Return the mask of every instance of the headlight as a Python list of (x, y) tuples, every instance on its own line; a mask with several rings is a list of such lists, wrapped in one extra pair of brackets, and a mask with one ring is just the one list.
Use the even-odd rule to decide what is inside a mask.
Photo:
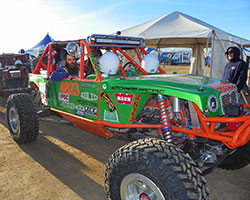
[(216, 96), (215, 95), (211, 95), (208, 99), (208, 103), (209, 109), (211, 112), (216, 112), (218, 109), (218, 101)]

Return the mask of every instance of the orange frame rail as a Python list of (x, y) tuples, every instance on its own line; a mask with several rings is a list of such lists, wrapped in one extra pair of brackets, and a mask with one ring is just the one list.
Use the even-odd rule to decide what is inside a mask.
[[(228, 118), (230, 117), (205, 117), (198, 107), (197, 105), (193, 104), (195, 109), (197, 113), (202, 126), (201, 128), (197, 128), (189, 129), (185, 127), (180, 127), (172, 126), (172, 131), (179, 132), (187, 134), (190, 138), (194, 138), (194, 136), (197, 136), (219, 141), (225, 144), (228, 148), (233, 149), (245, 145), (250, 139), (250, 116), (238, 117)], [(106, 126), (114, 128), (139, 128), (158, 129), (158, 134), (162, 134), (160, 125), (135, 124), (116, 124), (100, 120), (95, 121), (91, 121), (84, 118), (80, 117), (54, 109), (51, 110), (57, 112), (70, 121), (71, 121), (84, 130), (92, 132), (96, 134), (105, 138), (110, 138), (111, 134), (107, 133), (110, 132), (104, 127)], [(216, 131), (215, 128), (216, 123), (236, 123), (241, 121), (242, 125), (235, 131)], [(120, 133), (112, 133), (115, 135)], [(84, 126), (80, 125), (84, 123)], [(88, 123), (88, 126), (85, 124)], [(209, 122), (209, 124), (206, 123)]]

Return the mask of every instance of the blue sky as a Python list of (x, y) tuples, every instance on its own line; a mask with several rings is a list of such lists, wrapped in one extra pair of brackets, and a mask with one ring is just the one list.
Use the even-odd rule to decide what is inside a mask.
[(29, 49), (35, 45), (49, 32), (52, 37), (57, 40), (65, 40), (85, 38), (93, 33), (108, 34), (131, 27), (176, 11), (192, 16), (234, 35), (250, 40), (250, 0), (226, 0), (222, 1), (218, 0), (203, 1), (197, 0), (131, 0), (124, 1), (114, 0), (19, 0), (0, 0), (1, 35), (0, 40), (0, 53), (15, 53), (22, 48)]

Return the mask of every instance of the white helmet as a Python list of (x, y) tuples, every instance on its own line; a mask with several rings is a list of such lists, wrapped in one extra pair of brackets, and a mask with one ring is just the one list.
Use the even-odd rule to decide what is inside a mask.
[(16, 60), (14, 64), (15, 66), (20, 65), (22, 65), (23, 64), (21, 60), (17, 59), (19, 60)]
[(117, 55), (112, 52), (107, 52), (101, 56), (100, 61), (100, 71), (106, 74), (110, 74), (112, 75), (116, 74), (119, 68), (119, 60)]
[(156, 56), (152, 54), (149, 54), (145, 56), (144, 57), (142, 61), (142, 67), (146, 72), (151, 73), (156, 73), (159, 65), (159, 61)]

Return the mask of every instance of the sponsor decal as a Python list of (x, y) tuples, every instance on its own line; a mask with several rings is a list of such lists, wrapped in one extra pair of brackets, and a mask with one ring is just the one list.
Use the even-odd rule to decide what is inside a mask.
[(135, 94), (120, 93), (114, 93), (117, 103), (120, 104), (127, 105), (131, 105), (134, 95)]
[(132, 109), (132, 113), (131, 111), (129, 121), (133, 121), (135, 117), (135, 113), (137, 108), (139, 104), (140, 97), (140, 93), (135, 97), (135, 101), (133, 102)]
[(107, 87), (107, 85), (105, 84), (103, 84), (102, 88), (105, 90)]
[(84, 110), (85, 116), (87, 114), (93, 116), (95, 116), (96, 118), (97, 114), (97, 108), (95, 108), (88, 106), (84, 106)]
[(65, 102), (69, 102), (69, 95), (64, 93), (59, 93), (58, 95), (58, 99), (61, 101)]
[(161, 93), (165, 90), (154, 89), (146, 88), (138, 88), (130, 87), (118, 86), (114, 86), (110, 89), (115, 90), (120, 90), (118, 91), (122, 90), (133, 91), (137, 92), (135, 91), (141, 92), (156, 93)]
[(82, 92), (81, 94), (81, 98), (82, 98), (88, 101), (94, 101), (98, 100), (98, 96), (90, 92)]
[(118, 114), (117, 111), (112, 112), (105, 110), (104, 111), (104, 121), (113, 122), (119, 122), (118, 118)]
[(59, 91), (61, 91), (63, 93), (68, 94), (72, 96), (79, 96), (80, 91), (79, 90), (79, 84), (76, 82), (74, 82), (62, 81), (60, 87)]
[(91, 83), (82, 83), (81, 86), (83, 88), (95, 89), (96, 87), (96, 85)]
[(207, 85), (217, 90), (222, 92), (226, 92), (226, 91), (234, 89), (234, 85), (232, 84), (221, 81), (219, 82), (217, 82)]
[(39, 91), (43, 93), (45, 93), (46, 89), (46, 84), (44, 83), (39, 83)]
[(76, 108), (78, 110), (84, 111), (84, 106), (80, 105), (77, 105)]
[(64, 102), (63, 101), (60, 105), (61, 107), (69, 109), (74, 110), (76, 107), (74, 103)]
[(84, 100), (77, 100), (77, 102), (83, 105), (88, 105), (92, 106), (97, 107), (97, 102), (93, 102)]
[(105, 103), (111, 112), (112, 112), (116, 109), (114, 104), (111, 99), (108, 95), (107, 92), (103, 92), (101, 95), (102, 98)]
[(75, 113), (75, 115), (82, 117), (84, 117), (84, 113), (85, 115), (84, 111), (80, 110), (76, 110)]
[(45, 94), (43, 92), (41, 99), (41, 100), (44, 105), (48, 105), (48, 100)]

